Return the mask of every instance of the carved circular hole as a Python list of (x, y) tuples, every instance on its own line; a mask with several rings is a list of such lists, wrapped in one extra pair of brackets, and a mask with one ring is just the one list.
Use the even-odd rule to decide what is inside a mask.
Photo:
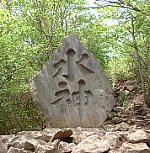
[(67, 85), (67, 83), (63, 81), (61, 82), (59, 82), (58, 85), (60, 88), (65, 88)]

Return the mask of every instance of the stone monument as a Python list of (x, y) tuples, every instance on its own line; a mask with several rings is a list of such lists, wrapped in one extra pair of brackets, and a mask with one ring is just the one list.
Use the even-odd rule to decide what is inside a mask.
[(111, 110), (114, 104), (114, 98), (113, 98), (111, 86), (107, 78), (103, 72), (98, 62), (95, 57), (84, 48), (75, 34), (73, 34), (69, 37), (63, 39), (62, 44), (57, 50), (53, 52), (53, 56), (49, 60), (37, 74), (33, 76), (30, 80), (31, 89), (34, 100), (38, 105), (43, 114), (45, 115), (48, 120), (48, 125), (51, 127), (63, 128), (64, 127), (99, 127), (106, 119), (108, 114)]

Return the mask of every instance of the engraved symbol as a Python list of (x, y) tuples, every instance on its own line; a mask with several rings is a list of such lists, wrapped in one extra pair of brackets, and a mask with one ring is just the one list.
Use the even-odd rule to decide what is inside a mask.
[(76, 64), (79, 69), (82, 73), (86, 75), (87, 74), (96, 73), (94, 71), (83, 64), (83, 62), (87, 60), (89, 57), (89, 55), (85, 53), (83, 54), (82, 55), (82, 56), (80, 60), (75, 62), (77, 63)]
[[(62, 89), (64, 90), (57, 91), (55, 94), (56, 97), (58, 97), (58, 99), (51, 103), (54, 105), (60, 105), (61, 109), (60, 107), (61, 110), (60, 110), (62, 114), (64, 114), (65, 116), (67, 109), (67, 105), (70, 105), (71, 101), (69, 97), (70, 95), (70, 93), (68, 89)], [(66, 101), (66, 105), (65, 103)]]
[(69, 81), (73, 81), (75, 77), (75, 60), (74, 55), (75, 57), (75, 51), (71, 49), (70, 48), (67, 52), (68, 58), (68, 77)]
[(79, 106), (79, 115), (81, 119), (82, 120), (85, 114), (84, 109), (85, 105), (87, 107), (89, 107), (92, 101), (91, 100), (93, 99), (91, 99), (93, 96), (92, 92), (90, 90), (86, 91), (85, 88), (86, 84), (84, 80), (82, 80), (82, 79), (78, 81), (79, 89), (79, 91), (77, 92), (72, 93), (73, 101), (75, 106)]
[(78, 86), (78, 90), (74, 91), (71, 90), (71, 92), (70, 92), (70, 88), (67, 88), (67, 84), (74, 83), (72, 84), (76, 84), (76, 75), (78, 70), (78, 74), (82, 74), (86, 75), (90, 74), (95, 73), (92, 69), (87, 66), (86, 65), (87, 60), (88, 62), (89, 56), (87, 53), (82, 54), (80, 59), (77, 59), (76, 54), (76, 53), (73, 49), (69, 49), (66, 53), (67, 57), (64, 61), (64, 59), (61, 59), (53, 65), (56, 70), (54, 73), (53, 77), (56, 78), (59, 76), (61, 76), (65, 77), (65, 81), (62, 81), (58, 82), (58, 86), (60, 89), (55, 93), (55, 97), (57, 97), (57, 99), (53, 102), (50, 104), (55, 105), (59, 105), (61, 110), (62, 115), (63, 114), (66, 114), (67, 110), (67, 108), (72, 102), (74, 105), (74, 106), (79, 108), (79, 115), (81, 120), (83, 120), (85, 113), (85, 107), (87, 108), (91, 105), (93, 94), (90, 90), (86, 90), (86, 81), (85, 81), (82, 79), (81, 79), (77, 82)]
[(56, 77), (63, 74), (63, 67), (65, 67), (66, 63), (67, 62), (63, 59), (59, 60), (56, 64), (55, 62), (54, 67), (56, 70), (53, 75), (53, 77)]

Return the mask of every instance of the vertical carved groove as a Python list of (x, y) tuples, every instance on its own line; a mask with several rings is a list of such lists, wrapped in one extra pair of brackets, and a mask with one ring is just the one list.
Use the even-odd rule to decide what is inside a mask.
[(69, 49), (67, 52), (68, 58), (68, 77), (69, 81), (73, 82), (72, 81), (74, 80), (75, 76), (75, 60), (74, 55), (76, 54), (74, 50), (73, 49)]
[(79, 103), (80, 101), (79, 110), (79, 115), (81, 120), (83, 120), (84, 114), (84, 108), (86, 100), (84, 90), (86, 84), (84, 80), (83, 81), (82, 79), (78, 81), (79, 87)]

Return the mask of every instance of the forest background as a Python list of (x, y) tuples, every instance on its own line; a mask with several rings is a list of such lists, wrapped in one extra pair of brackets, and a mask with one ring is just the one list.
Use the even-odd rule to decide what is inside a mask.
[[(98, 0), (92, 3), (90, 1), (78, 0), (10, 0), (1, 0), (0, 3), (0, 134), (5, 134), (23, 130), (43, 129), (45, 125), (45, 120), (35, 105), (30, 94), (30, 89), (28, 81), (42, 66), (50, 57), (52, 52), (60, 45), (62, 38), (72, 33), (77, 33), (81, 41), (87, 49), (96, 56), (100, 63), (114, 85), (121, 80), (137, 80), (139, 84), (139, 91), (143, 94), (145, 102), (150, 107), (150, 0)], [(121, 99), (119, 104), (123, 105), (123, 99)]]

